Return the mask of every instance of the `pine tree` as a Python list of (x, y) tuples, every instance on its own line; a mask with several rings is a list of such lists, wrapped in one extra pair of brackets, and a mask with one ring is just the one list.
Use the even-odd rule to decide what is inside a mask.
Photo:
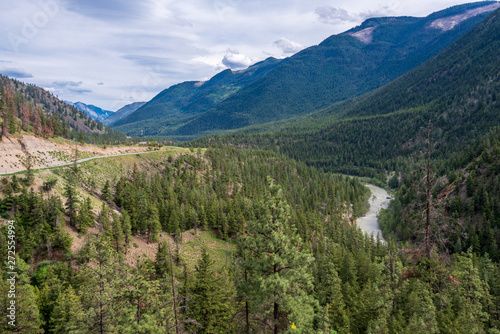
[(158, 209), (154, 205), (149, 208), (149, 216), (147, 221), (148, 237), (148, 243), (153, 242), (157, 242), (159, 239), (159, 234), (161, 231), (161, 225), (159, 220), (159, 216)]
[(192, 297), (189, 304), (190, 316), (198, 322), (201, 326), (198, 330), (197, 326), (193, 326), (197, 333), (230, 333), (232, 326), (231, 321), (234, 311), (234, 304), (233, 299), (235, 295), (235, 290), (232, 282), (227, 279), (227, 274), (216, 274), (214, 263), (205, 248), (202, 248), (201, 257), (196, 266), (195, 271), (195, 279), (190, 290)]
[(92, 210), (92, 205), (90, 197), (86, 197), (86, 198), (83, 204), (80, 209), (78, 216), (77, 223), (78, 221), (78, 228), (81, 233), (85, 234), (89, 228), (93, 226), (95, 218), (94, 214)]
[(120, 301), (124, 301), (123, 319), (117, 328), (119, 333), (166, 333), (167, 329), (161, 325), (167, 312), (158, 300), (162, 297), (159, 288), (159, 281), (153, 279), (154, 267), (152, 262), (148, 259), (138, 258), (136, 266), (131, 269), (126, 281), (124, 289), (119, 298)]
[(122, 220), (123, 236), (124, 234), (125, 248), (127, 249), (129, 245), (131, 238), (132, 233), (131, 230), (131, 222), (130, 217), (127, 210), (123, 210), (121, 218)]
[(485, 332), (485, 326), (488, 322), (489, 314), (482, 308), (488, 304), (491, 298), (488, 285), (480, 277), (478, 268), (474, 264), (472, 249), (470, 248), (466, 253), (456, 255), (456, 264), (453, 273), (450, 277), (450, 281), (457, 286), (457, 292), (454, 296), (455, 300), (455, 304), (458, 308), (454, 322), (453, 327), (467, 333), (480, 333)]
[(112, 197), (110, 189), (110, 185), (109, 180), (106, 180), (106, 181), (101, 193), (101, 199), (106, 203), (110, 205), (112, 204)]
[(97, 218), (97, 222), (101, 225), (102, 231), (104, 232), (105, 236), (110, 237), (112, 236), (112, 228), (109, 215), (109, 210), (106, 204), (104, 203), (103, 202), (101, 209), (101, 210)]
[(83, 320), (83, 310), (80, 298), (70, 285), (65, 292), (60, 293), (56, 301), (51, 317), (52, 326), (51, 331), (56, 334), (63, 334), (77, 332), (81, 329), (81, 325)]
[(284, 200), (281, 188), (275, 184), (273, 179), (268, 178), (269, 186), (265, 193), (265, 201), (257, 220), (248, 224), (248, 234), (242, 238), (244, 256), (243, 267), (248, 271), (248, 281), (241, 282), (240, 290), (244, 297), (249, 303), (251, 312), (258, 315), (262, 322), (261, 326), (271, 327), (273, 333), (277, 333), (288, 328), (289, 324), (294, 323), (299, 333), (310, 333), (313, 329), (314, 308), (317, 306), (317, 302), (310, 294), (312, 287), (312, 276), (309, 272), (309, 266), (315, 258), (305, 249), (300, 238), (288, 224), (290, 216), (290, 208)]
[(119, 254), (121, 252), (123, 247), (124, 241), (124, 235), (123, 231), (122, 222), (119, 216), (114, 212), (112, 214), (112, 230), (113, 238), (115, 242), (116, 250)]
[(169, 250), (168, 246), (165, 240), (164, 242), (160, 242), (158, 245), (158, 250), (156, 255), (155, 264), (156, 273), (158, 277), (162, 277), (167, 273), (169, 272)]
[(79, 199), (78, 198), (76, 188), (76, 176), (74, 171), (70, 171), (68, 175), (68, 179), (66, 184), (64, 188), (64, 195), (67, 199), (65, 204), (67, 211), (67, 213), (70, 219), (70, 225), (75, 226), (76, 224), (76, 214), (77, 212)]
[(77, 280), (81, 281), (80, 292), (82, 305), (84, 310), (84, 314), (80, 328), (84, 333), (102, 333), (117, 332), (118, 319), (119, 320), (124, 311), (123, 306), (116, 302), (121, 289), (125, 284), (125, 279), (127, 278), (126, 267), (123, 262), (123, 258), (112, 249), (107, 242), (107, 238), (101, 235), (98, 235), (89, 241), (87, 246), (90, 262), (81, 267)]

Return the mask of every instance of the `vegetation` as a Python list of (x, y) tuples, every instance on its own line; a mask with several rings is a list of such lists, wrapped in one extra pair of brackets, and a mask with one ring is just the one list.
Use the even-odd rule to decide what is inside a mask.
[[(428, 27), (436, 19), (459, 14), (476, 7), (491, 4), (491, 2), (481, 2), (453, 7), (422, 18), (396, 17), (367, 20), (360, 26), (341, 34), (332, 36), (316, 46), (310, 47), (276, 64), (276, 60), (248, 80), (245, 76), (253, 67), (240, 74), (232, 74), (230, 70), (223, 71), (197, 89), (194, 82), (186, 82), (172, 87), (161, 93), (137, 112), (115, 123), (116, 128), (130, 135), (162, 135), (184, 140), (263, 123), (292, 118), (371, 91), (388, 83), (431, 58), (475, 26), (485, 17), (486, 13), (470, 18), (448, 31)], [(371, 43), (365, 43), (348, 34), (376, 26)], [(242, 85), (238, 80), (247, 80)]]
[[(249, 133), (198, 139), (182, 149), (102, 159), (34, 174), (29, 156), (25, 159), (26, 174), (3, 177), (0, 186), (0, 216), (12, 220), (12, 227), (0, 224), (0, 246), (15, 239), (15, 265), (9, 268), (7, 247), (0, 248), (0, 308), (3, 315), (8, 313), (11, 270), (16, 273), (16, 327), (14, 332), (6, 317), (0, 318), (0, 332), (45, 333), (472, 333), (500, 333), (500, 126), (498, 96), (500, 9), (445, 51), (395, 82), (369, 94), (291, 121), (284, 130), (262, 134)], [(396, 199), (379, 216), (386, 243), (377, 237), (364, 235), (352, 222), (365, 212), (369, 193), (359, 179), (332, 172), (372, 177), (392, 188)], [(20, 104), (12, 104), (16, 82), (2, 85), (2, 134), (19, 131), (23, 119), (13, 111), (30, 103), (20, 98)], [(389, 33), (398, 31), (393, 25), (412, 25), (422, 21), (408, 17), (399, 21), (366, 22), (381, 24)], [(36, 118), (28, 123), (28, 129), (38, 127)], [(142, 247), (144, 256), (135, 250)]]
[[(206, 82), (186, 82), (176, 85), (164, 90), (145, 105), (135, 112), (113, 123), (113, 127), (129, 135), (140, 136), (172, 136), (178, 128), (199, 115), (206, 112), (251, 83), (261, 78), (274, 69), (280, 61), (271, 57), (254, 65), (243, 71), (232, 71), (228, 69), (218, 74)], [(182, 135), (176, 138), (183, 139)]]
[(20, 134), (25, 131), (45, 138), (60, 137), (96, 144), (105, 143), (118, 143), (123, 141), (127, 138), (121, 133), (107, 128), (101, 123), (92, 119), (83, 112), (59, 100), (54, 96), (41, 88), (14, 80), (0, 75), (0, 116), (1, 120), (0, 131), (0, 141), (4, 136)]
[[(355, 179), (330, 175), (270, 152), (228, 149), (211, 149), (201, 156), (194, 152), (165, 158), (162, 165), (139, 168), (133, 173), (124, 172), (116, 182), (108, 185), (114, 200), (110, 207), (104, 201), (92, 226), (102, 232), (88, 235), (88, 242), (76, 255), (69, 252), (71, 241), (61, 228), (65, 221), (62, 201), (56, 196), (48, 197), (29, 192), (13, 176), (4, 184), (2, 206), (16, 223), (18, 289), (20, 317), (30, 317), (28, 332), (135, 332), (260, 332), (264, 333), (287, 332), (293, 324), (295, 331), (305, 333), (316, 332), (363, 333), (378, 330), (390, 333), (411, 332), (436, 332), (451, 333), (463, 330), (485, 332), (498, 327), (498, 315), (494, 306), (499, 300), (498, 263), (487, 256), (480, 257), (471, 249), (458, 252), (445, 262), (434, 249), (429, 257), (396, 245), (392, 240), (385, 244), (363, 234), (344, 216), (349, 205), (363, 202), (364, 189)], [(229, 258), (215, 265), (211, 251), (205, 248), (194, 267), (185, 265), (184, 254), (176, 251), (175, 236), (181, 237), (183, 230), (195, 227), (209, 229), (238, 246)], [(155, 216), (153, 206), (158, 206), (158, 216), (163, 232), (175, 237), (168, 243), (161, 243), (156, 259), (138, 258), (132, 266), (124, 258), (130, 247), (125, 236), (142, 234), (148, 240), (149, 217)], [(76, 174), (78, 189), (82, 187), (81, 174), (92, 164), (83, 164), (76, 173), (70, 169), (63, 175)], [(7, 229), (2, 227), (0, 239), (7, 240)], [(8, 323), (0, 323), (2, 331), (9, 331)], [(120, 210), (122, 216), (110, 213), (113, 207)], [(85, 210), (83, 205), (78, 208), (78, 217)], [(7, 281), (2, 280), (1, 289), (7, 289)], [(4, 263), (7, 254), (2, 253), (0, 260)], [(6, 308), (4, 293), (1, 305)]]

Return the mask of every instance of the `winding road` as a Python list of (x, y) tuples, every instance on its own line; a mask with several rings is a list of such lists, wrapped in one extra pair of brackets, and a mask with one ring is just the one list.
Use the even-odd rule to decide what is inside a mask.
[[(151, 151), (138, 152), (124, 153), (108, 155), (98, 156), (80, 159), (75, 162), (80, 163), (96, 159), (108, 158), (111, 157), (127, 155), (145, 154), (152, 153), (156, 153), (164, 151), (173, 151), (178, 150), (183, 148), (180, 147), (173, 147), (170, 149)], [(73, 162), (70, 162), (66, 163), (56, 165), (40, 168), (35, 168), (35, 170), (41, 170), (54, 168), (67, 166), (72, 165), (75, 163)], [(15, 171), (17, 172), (0, 173), (0, 175), (9, 175), (19, 173), (19, 171)]]
[(368, 211), (365, 216), (359, 217), (356, 221), (357, 225), (364, 233), (373, 234), (375, 238), (379, 232), (381, 240), (385, 242), (385, 240), (382, 235), (382, 232), (378, 223), (378, 215), (381, 209), (384, 209), (388, 207), (389, 203), (392, 198), (386, 190), (371, 184), (365, 185), (369, 188), (372, 194), (369, 200), (370, 207)]

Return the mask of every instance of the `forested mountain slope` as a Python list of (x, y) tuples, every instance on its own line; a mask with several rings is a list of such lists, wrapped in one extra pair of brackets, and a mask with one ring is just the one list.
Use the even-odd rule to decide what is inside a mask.
[(212, 110), (200, 116), (179, 129), (175, 134), (197, 136), (207, 131), (240, 128), (248, 125), (264, 123), (303, 114), (370, 91), (386, 84), (429, 59), (472, 28), (489, 13), (500, 6), (495, 2), (480, 2), (472, 4), (457, 6), (432, 14), (424, 18), (400, 17), (369, 19), (360, 26), (342, 34), (331, 36), (319, 45), (308, 48), (291, 57), (284, 60), (272, 71), (260, 80), (254, 82), (219, 104)]
[[(272, 152), (226, 148), (198, 150), (103, 159), (72, 167), (41, 172), (30, 186), (28, 178), (19, 175), (2, 178), (0, 210), (4, 219), (0, 227), (0, 244), (16, 241), (16, 260), (10, 269), (16, 271), (16, 328), (25, 333), (66, 332), (76, 330), (84, 332), (143, 332), (166, 333), (195, 331), (201, 333), (225, 332), (286, 333), (292, 328), (296, 333), (421, 333), (494, 332), (500, 326), (498, 310), (494, 306), (500, 302), (500, 266), (486, 256), (479, 257), (471, 250), (453, 255), (450, 259), (433, 252), (429, 257), (389, 240), (387, 245), (365, 235), (349, 224), (347, 211), (362, 209), (365, 191), (357, 179), (322, 172)], [(0, 291), (8, 292), (9, 284), (4, 267), (0, 267)], [(0, 308), (7, 313), (8, 293), (1, 293)], [(0, 331), (9, 332), (8, 317), (0, 319)], [(7, 263), (7, 251), (0, 251), (0, 262)], [(146, 257), (140, 256), (139, 247), (149, 251)]]
[(244, 70), (238, 71), (226, 70), (216, 75), (206, 82), (186, 82), (175, 85), (163, 91), (146, 104), (131, 114), (113, 123), (113, 127), (130, 135), (172, 135), (175, 130), (200, 114), (211, 109), (221, 102), (253, 82), (263, 77), (278, 65), (280, 60), (271, 57), (263, 61), (255, 64)]
[[(483, 256), (487, 253), (490, 258), (495, 261), (500, 260), (500, 254), (498, 246), (500, 242), (500, 127), (496, 127), (488, 133), (485, 137), (475, 141), (459, 152), (451, 153), (449, 158), (460, 163), (445, 174), (432, 173), (432, 195), (434, 230), (440, 234), (435, 239), (441, 238), (451, 252), (465, 251), (470, 248)], [(383, 213), (380, 220), (384, 231), (384, 235), (392, 235), (401, 240), (421, 241), (421, 236), (415, 235), (416, 218), (425, 206), (424, 199), (422, 195), (423, 185), (421, 181), (426, 174), (421, 170), (416, 170), (406, 173), (397, 174), (390, 180), (390, 185), (397, 190), (396, 195), (396, 200), (392, 202), (390, 209)], [(445, 227), (440, 229), (436, 226)]]
[[(272, 148), (315, 166), (350, 174), (377, 177), (384, 181), (386, 171), (403, 171), (411, 166), (425, 147), (423, 138), (428, 121), (432, 122), (431, 136), (433, 144), (432, 158), (439, 164), (435, 167), (442, 173), (467, 162), (466, 158), (460, 161), (449, 159), (450, 154), (462, 150), (473, 140), (489, 132), (492, 127), (500, 125), (499, 99), (500, 89), (500, 59), (497, 54), (500, 47), (500, 11), (495, 11), (472, 31), (424, 64), (380, 89), (361, 97), (337, 104), (331, 107), (286, 123), (279, 123), (285, 130), (264, 134), (240, 134), (220, 137), (221, 141), (230, 142), (244, 146)], [(199, 145), (209, 145), (202, 138)]]
[[(209, 325), (223, 330), (242, 328), (241, 319), (232, 321), (240, 306), (236, 298), (236, 285), (233, 279), (240, 276), (239, 256), (229, 251), (229, 243), (217, 266), (206, 259), (211, 278), (198, 276), (199, 264), (195, 267), (190, 253), (185, 252), (201, 231), (214, 233), (222, 240), (232, 242), (258, 221), (276, 231), (265, 236), (272, 235), (286, 265), (279, 276), (292, 284), (282, 296), (279, 325), (282, 330), (288, 327), (288, 317), (305, 329), (312, 331), (316, 302), (309, 280), (313, 280), (311, 247), (322, 241), (326, 230), (340, 236), (340, 228), (360, 242), (359, 247), (366, 247), (370, 241), (349, 225), (349, 217), (362, 213), (367, 192), (358, 180), (321, 172), (275, 153), (262, 151), (245, 151), (228, 148), (224, 150), (176, 150), (140, 156), (122, 156), (88, 162), (78, 166), (48, 170), (36, 174), (34, 179), (17, 175), (2, 178), (0, 207), (2, 217), (11, 219), (16, 233), (16, 269), (20, 274), (18, 308), (26, 312), (19, 314), (18, 320), (23, 332), (40, 328), (49, 333), (52, 327), (63, 331), (68, 325), (89, 333), (102, 326), (112, 332), (125, 332), (131, 328), (148, 328), (156, 333), (172, 332), (174, 304), (181, 309), (189, 298), (190, 309), (179, 315), (181, 329)], [(217, 298), (222, 305), (213, 310), (216, 319), (205, 319), (205, 297), (198, 297), (192, 278), (216, 280), (210, 284), (222, 293)], [(258, 318), (264, 316), (267, 322), (274, 322), (267, 314), (268, 305), (251, 301), (251, 325), (256, 331), (263, 326)], [(138, 242), (151, 244), (154, 253), (143, 259), (136, 250)], [(35, 287), (52, 303), (31, 304)], [(202, 246), (212, 260), (214, 241), (209, 239), (209, 243), (196, 245), (198, 255)], [(2, 219), (0, 227), (0, 240), (3, 245), (10, 234)], [(174, 287), (182, 297), (173, 299), (170, 282), (174, 282)], [(275, 226), (267, 225), (268, 214), (276, 215)], [(134, 317), (138, 299), (141, 303), (141, 315)], [(266, 294), (262, 291), (252, 291), (253, 299)], [(249, 271), (252, 282), (260, 276), (257, 272)], [(0, 330), (5, 331), (9, 326), (0, 319)], [(6, 294), (1, 294), (0, 307), (5, 306)], [(271, 205), (279, 205), (279, 211), (271, 213)], [(6, 253), (0, 251), (0, 261), (6, 261)], [(66, 297), (71, 297), (76, 304), (67, 305)], [(100, 263), (100, 269), (93, 271), (95, 262)], [(80, 243), (80, 248), (72, 248), (72, 242)], [(4, 288), (5, 280), (0, 280), (0, 289)], [(104, 280), (106, 293), (104, 298), (102, 291)], [(372, 239), (370, 248), (377, 246)], [(99, 313), (105, 317), (101, 323)], [(73, 311), (73, 315), (61, 316)]]
[(104, 110), (101, 108), (93, 105), (89, 105), (82, 102), (75, 102), (77, 103), (72, 103), (76, 108), (84, 112), (89, 116), (94, 119), (101, 122), (108, 117), (113, 114), (113, 112), (108, 110)]
[(0, 134), (2, 136), (24, 132), (32, 133), (37, 136), (48, 137), (60, 136), (65, 138), (85, 140), (96, 143), (107, 142), (126, 139), (123, 134), (105, 127), (102, 123), (93, 119), (75, 107), (60, 100), (40, 87), (23, 83), (19, 81), (0, 75), (0, 116), (2, 120)]

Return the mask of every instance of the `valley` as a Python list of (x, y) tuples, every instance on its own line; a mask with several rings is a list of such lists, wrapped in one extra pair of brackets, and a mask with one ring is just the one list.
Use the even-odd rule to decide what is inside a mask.
[[(359, 25), (308, 47), (283, 37), (272, 45), (283, 52), (281, 59), (262, 51), (260, 62), (231, 47), (217, 53), (222, 59), (204, 79), (184, 81), (167, 87), (160, 75), (176, 77), (188, 68), (201, 69), (216, 56), (188, 58), (171, 63), (178, 53), (197, 51), (199, 20), (193, 25), (169, 5), (160, 14), (162, 23), (176, 16), (176, 36), (190, 35), (190, 47), (171, 47), (166, 54), (150, 56), (171, 37), (162, 29), (161, 40), (153, 39), (142, 26), (138, 54), (124, 54), (101, 45), (105, 56), (120, 55), (113, 66), (136, 65), (143, 71), (142, 90), (161, 92), (146, 102), (137, 91), (137, 72), (115, 73), (121, 85), (101, 76), (74, 80), (46, 80), (44, 88), (0, 75), (0, 314), (0, 333), (224, 333), (413, 334), (500, 333), (500, 2), (486, 1), (453, 6), (422, 17), (396, 16), (366, 18), (331, 6), (309, 8), (308, 15), (317, 15), (318, 23), (332, 25), (340, 19), (360, 21)], [(95, 98), (110, 105), (108, 93), (127, 104), (114, 113), (89, 103), (65, 103), (53, 90), (72, 96)], [(130, 45), (136, 24), (148, 16), (144, 3), (135, 3), (133, 19), (128, 18)], [(113, 32), (120, 31), (120, 11), (113, 13)], [(100, 7), (98, 3), (79, 8), (82, 13)], [(225, 8), (235, 17), (243, 7)], [(32, 74), (9, 70), (28, 80)], [(231, 18), (219, 20), (217, 26), (229, 25)], [(74, 8), (63, 2), (65, 16)], [(0, 69), (11, 63), (0, 59)], [(214, 51), (202, 48), (203, 56)]]

